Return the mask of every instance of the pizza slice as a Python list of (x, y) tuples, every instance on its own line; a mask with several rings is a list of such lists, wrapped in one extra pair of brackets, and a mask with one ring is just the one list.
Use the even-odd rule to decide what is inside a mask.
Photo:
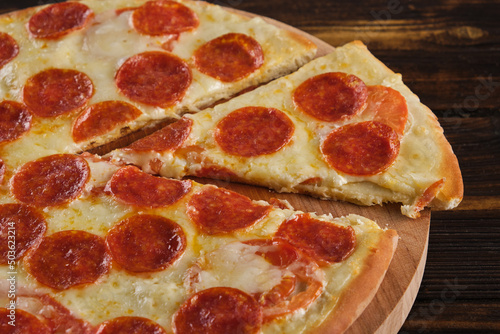
[(426, 206), (442, 209), (450, 209), (458, 205), (462, 198), (463, 186), (458, 162), (435, 116), (402, 82), (401, 75), (395, 74), (373, 56), (361, 42), (352, 42), (323, 57), (313, 60), (294, 73), (217, 106), (194, 115), (189, 115), (155, 133), (124, 148), (113, 151), (110, 155), (112, 161), (136, 165), (148, 172), (178, 178), (188, 175), (225, 179), (264, 186), (280, 192), (295, 192), (311, 194), (318, 197), (344, 200), (364, 205), (371, 205), (392, 202), (402, 203), (402, 213), (413, 218)]
[(312, 58), (316, 51), (316, 45), (298, 34), (274, 26), (259, 18), (250, 18), (201, 1), (139, 0), (99, 1), (99, 0), (63, 2), (26, 9), (0, 16), (0, 142), (0, 155), (8, 171), (36, 158), (57, 153), (76, 153), (114, 140), (130, 132), (164, 120), (178, 118), (182, 113), (206, 107), (221, 99), (228, 98), (245, 89), (291, 72)]
[(286, 202), (253, 201), (243, 195), (211, 185), (202, 185), (190, 180), (175, 180), (150, 175), (133, 166), (118, 166), (89, 154), (82, 155), (56, 154), (28, 162), (17, 170), (10, 184), (10, 192), (0, 195), (0, 325), (3, 333), (11, 333), (12, 328), (31, 333), (76, 333), (80, 334), (132, 332), (139, 327), (146, 333), (341, 333), (357, 318), (373, 297), (387, 270), (397, 243), (395, 230), (381, 229), (375, 222), (354, 214), (344, 217), (322, 216), (293, 210)]

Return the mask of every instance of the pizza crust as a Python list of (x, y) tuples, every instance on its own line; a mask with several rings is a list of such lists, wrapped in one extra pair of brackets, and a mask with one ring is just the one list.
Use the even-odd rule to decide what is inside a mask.
[(393, 230), (384, 230), (378, 242), (370, 254), (365, 260), (361, 272), (343, 291), (339, 299), (338, 303), (321, 325), (307, 332), (311, 334), (335, 334), (345, 332), (361, 314), (371, 301), (375, 295), (387, 271), (397, 246), (398, 240), (397, 232)]

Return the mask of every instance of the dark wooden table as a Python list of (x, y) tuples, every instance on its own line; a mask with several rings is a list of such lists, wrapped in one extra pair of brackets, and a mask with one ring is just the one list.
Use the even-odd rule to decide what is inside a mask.
[[(419, 294), (411, 311), (400, 333), (500, 333), (500, 1), (478, 0), (429, 0), (423, 1), (391, 0), (337, 1), (313, 0), (214, 0), (219, 4), (270, 17), (301, 29), (336, 47), (357, 38), (362, 40), (376, 56), (396, 72), (402, 73), (405, 82), (438, 117), (461, 165), (465, 187), (465, 196), (461, 205), (453, 211), (433, 212), (432, 216), (427, 264)], [(4, 11), (47, 3), (43, 0), (1, 0), (0, 10)]]

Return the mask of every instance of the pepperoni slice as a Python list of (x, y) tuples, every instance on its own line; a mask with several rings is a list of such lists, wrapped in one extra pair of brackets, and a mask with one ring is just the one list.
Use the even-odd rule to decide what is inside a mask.
[(124, 125), (133, 120), (141, 116), (142, 112), (131, 104), (121, 101), (104, 101), (93, 105), (88, 108), (78, 116), (74, 122), (72, 130), (72, 134), (74, 142), (82, 142), (107, 133), (120, 125)]
[(5, 142), (12, 141), (18, 138), (30, 129), (31, 125), (32, 117), (31, 113), (28, 110), (23, 104), (13, 101), (2, 101), (0, 104), (0, 143)]
[(273, 108), (257, 107), (244, 107), (234, 111), (222, 119), (217, 125), (214, 134), (215, 139), (219, 146), (227, 153), (238, 156), (249, 157), (270, 154), (278, 151), (286, 145), (290, 140), (294, 131), (294, 124), (286, 114), (279, 110)]
[(100, 325), (96, 333), (97, 334), (164, 334), (168, 334), (160, 325), (153, 321), (149, 319), (141, 317), (127, 317), (125, 316), (116, 318), (106, 321)]
[(178, 201), (191, 190), (192, 184), (190, 180), (181, 181), (152, 176), (143, 172), (136, 167), (132, 166), (124, 166), (114, 174), (106, 186), (105, 191), (110, 192), (118, 200), (123, 203), (140, 207), (147, 207), (151, 208), (168, 206)]
[(6, 170), (6, 166), (2, 159), (0, 159), (0, 185), (2, 184), (3, 180)]
[(202, 232), (211, 235), (215, 234), (228, 233), (251, 226), (259, 221), (268, 213), (271, 208), (270, 206), (265, 206), (253, 203), (248, 197), (239, 194), (225, 189), (207, 186), (197, 193), (192, 196), (187, 206), (187, 213), (190, 218)]
[(14, 176), (11, 183), (12, 191), (15, 197), (22, 202), (39, 207), (58, 206), (69, 202), (77, 198), (83, 190), (90, 176), (90, 169), (88, 164), (83, 158), (68, 154), (60, 154), (45, 157), (25, 164), (20, 169)]
[(37, 281), (54, 289), (63, 290), (82, 284), (93, 283), (109, 271), (110, 258), (106, 251), (105, 241), (100, 237), (84, 231), (76, 230), (58, 232), (44, 238), (38, 247), (26, 255), (25, 260), (25, 264), (29, 273), (34, 276)]
[[(314, 261), (310, 258), (285, 241), (277, 238), (272, 239), (256, 239), (247, 241), (244, 243), (260, 247), (255, 254), (262, 256), (272, 264), (279, 267), (290, 271), (295, 276), (284, 276), (280, 284), (267, 292), (257, 296), (259, 302), (263, 307), (263, 314), (264, 322), (268, 322), (306, 308), (316, 300), (322, 293), (324, 286), (324, 275), (322, 271)], [(296, 290), (296, 285), (305, 285), (306, 287), (301, 290)]]
[(165, 52), (146, 52), (133, 56), (126, 60), (116, 73), (115, 82), (120, 91), (131, 100), (150, 105), (166, 108), (172, 106), (181, 101), (191, 83), (192, 79), (191, 71), (187, 64), (180, 58), (172, 54)]
[(202, 45), (194, 52), (193, 57), (195, 66), (200, 72), (224, 82), (234, 82), (242, 79), (248, 76), (262, 66), (264, 62), (264, 55), (261, 45), (253, 38), (247, 35), (239, 33), (228, 33), (212, 40)]
[(0, 69), (6, 64), (16, 57), (19, 52), (19, 47), (15, 39), (6, 33), (0, 31)]
[(34, 209), (24, 204), (11, 203), (0, 205), (0, 264), (6, 264), (11, 260), (17, 260), (21, 258), (27, 250), (36, 244), (43, 236), (47, 228), (45, 220), (41, 214)]
[(348, 120), (360, 112), (365, 105), (367, 97), (367, 89), (363, 81), (354, 75), (338, 72), (329, 72), (312, 77), (302, 83), (293, 93), (293, 101), (297, 108), (303, 112), (319, 120), (329, 122), (334, 122)]
[(294, 217), (281, 224), (275, 236), (283, 238), (297, 248), (303, 251), (316, 261), (318, 264), (323, 266), (343, 261), (349, 257), (354, 251), (356, 244), (356, 237), (354, 229), (349, 226), (342, 226), (316, 219), (307, 214), (299, 214)]
[(157, 1), (149, 1), (135, 10), (132, 15), (132, 23), (134, 28), (140, 33), (153, 36), (175, 34), (196, 29), (199, 24), (198, 16), (189, 8), (177, 2), (165, 0), (159, 0)]
[(378, 85), (373, 86), (368, 86), (367, 89), (368, 94), (366, 107), (363, 111), (362, 114), (373, 120), (389, 125), (391, 127), (401, 136), (403, 135), (408, 116), (408, 109), (406, 99), (397, 91), (389, 87)]
[(146, 272), (163, 270), (174, 263), (183, 253), (186, 248), (186, 238), (182, 228), (174, 222), (164, 217), (153, 215), (136, 215), (121, 221), (110, 230), (106, 240), (110, 252), (114, 260), (127, 270), (134, 272)]
[(94, 90), (93, 84), (90, 78), (84, 73), (70, 69), (60, 69), (52, 68), (41, 72), (28, 79), (24, 87), (23, 94), (24, 102), (33, 114), (42, 117), (53, 117), (68, 113), (83, 107), (88, 101), (93, 94)]
[(137, 151), (155, 151), (157, 152), (174, 151), (181, 146), (188, 137), (191, 132), (193, 121), (188, 118), (182, 118), (176, 122), (173, 123), (150, 135), (131, 144), (131, 145), (126, 148)]
[(94, 15), (91, 9), (87, 6), (81, 3), (75, 2), (64, 2), (62, 3), (57, 3), (44, 8), (32, 16), (28, 23), (28, 30), (35, 38), (52, 39), (56, 39), (66, 35), (73, 31), (84, 28)]
[[(21, 309), (15, 309), (15, 312), (12, 314), (9, 309), (1, 307), (0, 310), (0, 332), (4, 334), (21, 334), (25, 333), (34, 334), (48, 334), (52, 333), (52, 329), (34, 315), (25, 311)], [(8, 323), (10, 322), (15, 323), (15, 326)]]
[(249, 295), (237, 289), (226, 287), (217, 287), (201, 291), (194, 295), (186, 301), (174, 315), (172, 324), (174, 333), (202, 333), (206, 334), (227, 333), (238, 333), (242, 334), (259, 333), (262, 323), (262, 311), (259, 305), (255, 299)]
[(366, 122), (349, 124), (335, 130), (330, 133), (321, 146), (321, 150), (328, 164), (335, 169), (350, 175), (367, 176), (379, 174), (391, 166), (398, 156), (400, 145), (397, 133), (389, 126), (382, 123), (371, 121)]

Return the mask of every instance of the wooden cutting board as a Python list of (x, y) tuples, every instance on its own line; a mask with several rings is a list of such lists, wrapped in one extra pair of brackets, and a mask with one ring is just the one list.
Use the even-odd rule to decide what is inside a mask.
[[(236, 191), (256, 200), (268, 200), (273, 197), (286, 200), (297, 210), (322, 214), (330, 213), (334, 216), (341, 216), (353, 213), (361, 215), (376, 221), (381, 227), (386, 227), (396, 230), (400, 237), (397, 249), (386, 276), (373, 300), (362, 314), (346, 333), (352, 334), (367, 333), (385, 334), (397, 333), (406, 319), (416, 297), (423, 275), (426, 260), (430, 221), (430, 210), (423, 211), (420, 218), (416, 219), (407, 218), (400, 213), (399, 205), (393, 205), (364, 207), (342, 202), (320, 200), (306, 195), (290, 194), (279, 194), (264, 188), (228, 182), (194, 178), (201, 183), (210, 183)], [(167, 121), (161, 124), (133, 133), (113, 143), (92, 150), (93, 153), (104, 154), (115, 148), (124, 146), (151, 133), (170, 122)], [(280, 22), (263, 17), (265, 21), (282, 28), (292, 31), (309, 39), (318, 46), (318, 57), (332, 52), (334, 47), (304, 32)], [(242, 15), (252, 17), (256, 15), (240, 11), (229, 9)]]

